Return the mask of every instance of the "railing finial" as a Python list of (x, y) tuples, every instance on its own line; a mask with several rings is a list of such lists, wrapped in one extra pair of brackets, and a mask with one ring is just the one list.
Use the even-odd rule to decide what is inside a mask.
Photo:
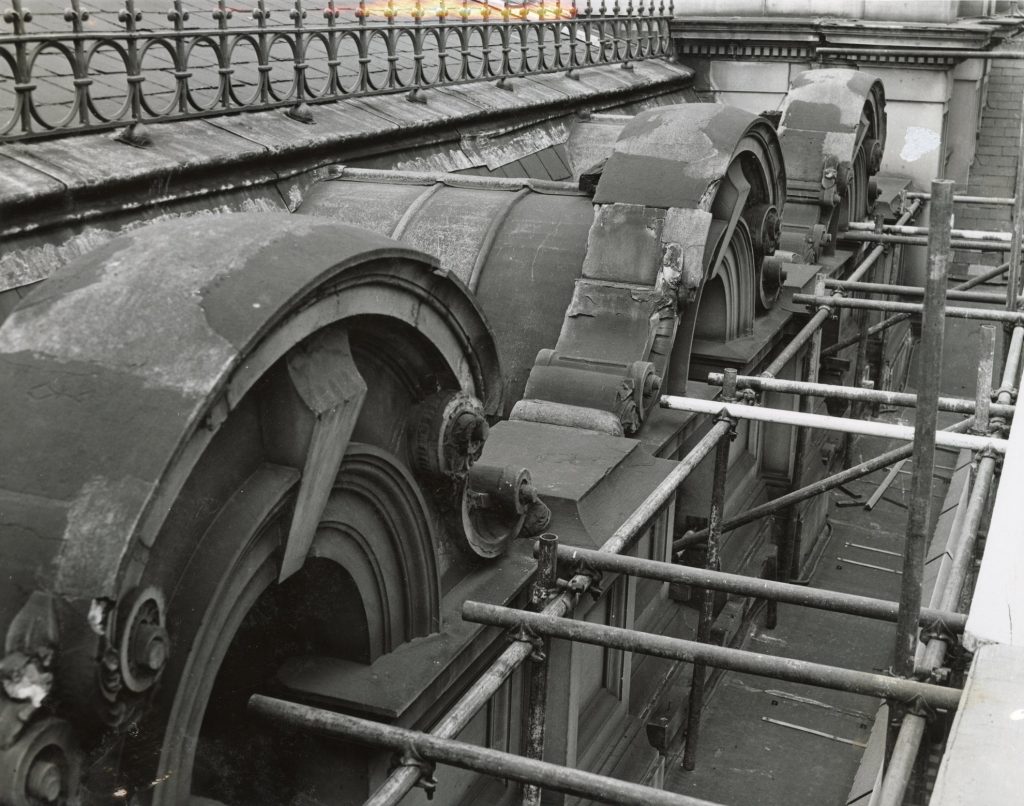
[(141, 21), (142, 13), (136, 10), (134, 0), (124, 0), (124, 4), (125, 8), (118, 13), (118, 20), (123, 24), (129, 33), (135, 33), (137, 30), (137, 23)]
[(76, 34), (82, 31), (82, 23), (88, 20), (90, 15), (88, 11), (82, 11), (80, 0), (70, 0), (71, 6), (69, 9), (65, 10), (64, 19), (72, 24), (73, 29)]
[(232, 18), (233, 14), (232, 10), (226, 5), (226, 0), (217, 0), (217, 8), (212, 14), (213, 19), (218, 22), (218, 28), (222, 30), (226, 29), (228, 20)]
[[(182, 31), (184, 28), (184, 23), (190, 18), (190, 13), (184, 9), (182, 0), (173, 0), (172, 6), (167, 13), (167, 19), (172, 22), (176, 31)], [(73, 0), (73, 5), (78, 6), (78, 0)]]
[(252, 12), (252, 17), (256, 20), (259, 27), (261, 28), (266, 27), (267, 21), (270, 17), (271, 11), (266, 8), (265, 0), (257, 0), (257, 7)]

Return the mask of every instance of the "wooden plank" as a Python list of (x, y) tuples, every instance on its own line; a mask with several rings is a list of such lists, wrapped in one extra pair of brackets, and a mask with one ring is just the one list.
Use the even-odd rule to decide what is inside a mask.
[(903, 459), (896, 463), (890, 470), (886, 477), (864, 505), (865, 510), (869, 510), (873, 509), (900, 472), (902, 467), (909, 460)]

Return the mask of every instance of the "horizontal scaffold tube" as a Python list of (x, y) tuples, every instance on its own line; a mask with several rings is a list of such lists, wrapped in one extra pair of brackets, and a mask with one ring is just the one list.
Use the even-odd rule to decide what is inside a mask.
[[(776, 409), (675, 396), (662, 396), (660, 402), (662, 408), (719, 416), (727, 416), (742, 420), (753, 420), (778, 424), (817, 428), (831, 431), (912, 441), (914, 436), (914, 427), (873, 421), (861, 420), (788, 410)], [(1007, 443), (1005, 439), (940, 431), (936, 438), (936, 444), (945, 447), (979, 450), (989, 449), (1005, 454)]]
[[(650, 521), (672, 497), (679, 487), (731, 429), (731, 423), (724, 420), (715, 424), (681, 460), (601, 547), (601, 552), (618, 553), (629, 547)], [(511, 673), (534, 652), (531, 641), (514, 641), (472, 685), (430, 732), (437, 738), (451, 738), (457, 735), (468, 725), (472, 718), (500, 688)], [(403, 766), (394, 771), (366, 802), (363, 806), (394, 806), (414, 787), (419, 778), (419, 771), (413, 766)], [(576, 593), (565, 592), (552, 599), (544, 608), (543, 613), (556, 616), (566, 615), (574, 605)], [(578, 593), (587, 591), (592, 581), (591, 577), (584, 573), (573, 578), (571, 588)]]
[(366, 745), (390, 749), (410, 758), (410, 766), (415, 758), (438, 762), (500, 778), (513, 780), (606, 803), (664, 806), (716, 806), (709, 801), (665, 791), (484, 747), (338, 713), (315, 707), (256, 694), (249, 701), (249, 710), (263, 717), (306, 732), (340, 738)]
[[(1016, 200), (1012, 197), (996, 197), (969, 195), (954, 195), (953, 200), (954, 204), (976, 204), (1006, 206), (1013, 206)], [(931, 196), (930, 192), (918, 191), (907, 191), (905, 195), (907, 199), (931, 200)]]
[[(1007, 262), (957, 285), (951, 290), (964, 291), (987, 282), (1007, 272), (1010, 264)], [(868, 328), (867, 335), (871, 336), (911, 318), (911, 314), (896, 314)], [(857, 333), (821, 350), (821, 357), (824, 358), (836, 354), (847, 347), (859, 342), (861, 334)]]
[(800, 332), (795, 336), (763, 372), (764, 376), (774, 376), (784, 368), (800, 351), (805, 345), (831, 316), (831, 312), (826, 308), (822, 308), (815, 313), (802, 328)]
[[(1012, 233), (1003, 231), (952, 229), (952, 237), (961, 239), (1010, 243)], [(927, 236), (929, 232), (929, 227), (889, 224), (883, 224), (881, 231), (885, 233), (916, 236)], [(856, 231), (861, 232), (876, 232), (875, 224), (868, 222), (849, 222), (846, 232)]]
[[(854, 282), (831, 279), (826, 279), (825, 284), (826, 288), (848, 291), (896, 296), (924, 297), (924, 287), (913, 286), (893, 285), (882, 283)], [(1006, 294), (998, 292), (983, 292), (961, 291), (950, 289), (945, 296), (947, 300), (1002, 304), (1005, 303)]]
[[(797, 304), (832, 306), (841, 308), (864, 309), (886, 312), (917, 314), (921, 313), (923, 306), (918, 303), (914, 303), (885, 300), (876, 300), (830, 296), (819, 296), (808, 294), (793, 294), (793, 301)], [(967, 307), (946, 306), (944, 312), (946, 317), (972, 320), (1005, 322), (1015, 324), (1024, 322), (1024, 312)]]
[[(884, 233), (854, 231), (846, 230), (838, 234), (838, 240), (853, 242), (891, 244), (898, 244), (914, 246), (927, 246), (928, 236), (919, 236)], [(952, 249), (988, 252), (1005, 252), (1010, 251), (1010, 242), (979, 240), (953, 239), (950, 244)]]
[[(776, 392), (908, 407), (917, 406), (917, 395), (909, 393), (844, 386), (741, 375), (737, 377), (737, 388), (762, 392)], [(976, 401), (963, 398), (938, 397), (938, 406), (940, 410), (964, 414), (975, 414)], [(1012, 418), (1015, 411), (1014, 405), (991, 404), (990, 409), (992, 416)], [(724, 374), (711, 372), (708, 376), (708, 385), (723, 386)]]
[[(761, 375), (774, 377), (785, 367), (814, 336), (831, 315), (829, 310), (824, 308), (815, 312), (796, 335), (765, 369)], [(861, 279), (884, 252), (884, 246), (880, 245), (870, 251), (853, 270), (849, 276), (849, 281), (857, 281)], [(896, 223), (901, 225), (912, 219), (922, 204), (921, 200), (914, 200)]]
[[(558, 549), (559, 562), (579, 562), (594, 569), (669, 582), (677, 582), (702, 588), (863, 617), (893, 623), (897, 620), (898, 602), (814, 588), (805, 586), (622, 555), (609, 555), (588, 549), (562, 545)], [(920, 616), (920, 623), (927, 626), (941, 620), (952, 632), (961, 633), (966, 623), (967, 615), (923, 607)]]
[[(826, 477), (780, 497), (766, 502), (725, 520), (722, 526), (723, 533), (770, 516), (795, 504), (837, 488), (843, 484), (863, 477), (911, 456), (913, 448), (912, 443), (889, 451), (831, 476)], [(707, 539), (707, 529), (687, 533), (673, 542), (673, 551), (679, 552), (693, 545), (697, 545)], [(974, 419), (970, 418), (946, 428), (945, 431), (958, 432), (966, 431), (973, 425)]]
[(789, 658), (778, 657), (571, 619), (559, 618), (468, 600), (462, 607), (463, 618), (468, 621), (512, 629), (525, 629), (538, 635), (564, 639), (675, 660), (701, 663), (718, 668), (798, 683), (907, 702), (920, 698), (933, 708), (956, 709), (961, 690)]

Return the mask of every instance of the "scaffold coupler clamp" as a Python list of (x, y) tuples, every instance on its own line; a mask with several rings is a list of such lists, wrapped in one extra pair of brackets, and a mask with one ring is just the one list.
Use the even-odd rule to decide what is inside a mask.
[(437, 787), (437, 781), (435, 775), (436, 766), (434, 762), (424, 759), (412, 744), (408, 744), (401, 754), (396, 754), (391, 771), (403, 767), (409, 767), (417, 770), (418, 776), (415, 785), (424, 790), (427, 800), (433, 800)]
[(947, 623), (941, 618), (936, 618), (922, 629), (920, 635), (920, 641), (926, 644), (932, 640), (941, 640), (951, 647), (959, 643), (959, 637), (954, 631), (950, 629)]
[[(989, 458), (994, 459), (996, 470), (1001, 470), (1002, 462), (1005, 455), (999, 452), (990, 444), (983, 446), (975, 455), (974, 461), (979, 462), (984, 459)], [(990, 428), (995, 422), (995, 425), (990, 432), (990, 436), (997, 437), (1001, 435), (1005, 436), (1009, 426), (1004, 423), (996, 423), (994, 420), (990, 422)]]
[(557, 579), (557, 587), (577, 597), (587, 591), (596, 601), (604, 592), (600, 585), (603, 576), (602, 571), (594, 567), (584, 558), (573, 557), (574, 571), (570, 579)]
[[(737, 434), (736, 427), (739, 419), (724, 409), (715, 418), (714, 422), (725, 422), (729, 424), (729, 430), (724, 437), (728, 438), (731, 441), (735, 440)], [(739, 401), (730, 401), (736, 403)]]
[(920, 695), (916, 695), (901, 702), (902, 709), (904, 714), (908, 714), (924, 718), (929, 724), (937, 717), (937, 713)]
[[(837, 318), (837, 311), (833, 305), (824, 302), (817, 305), (814, 310), (813, 313), (824, 311), (828, 313), (830, 318)], [(845, 295), (841, 289), (838, 289), (833, 292), (832, 297), (844, 297)]]
[(536, 662), (542, 662), (546, 660), (543, 638), (535, 633), (529, 627), (521, 623), (517, 626), (509, 631), (509, 641), (528, 643), (532, 645), (532, 650), (530, 655), (528, 656), (529, 660)]
[(759, 401), (758, 393), (754, 390), (749, 388), (745, 388), (737, 391), (737, 397), (736, 402), (742, 405), (757, 405)]
[[(932, 640), (941, 640), (947, 645), (947, 655), (952, 663), (960, 654), (961, 644), (960, 637), (953, 632), (943, 620), (937, 619), (921, 630), (920, 641), (926, 644)], [(952, 674), (951, 664), (929, 668), (918, 667), (916, 671), (918, 675), (926, 676), (929, 681), (937, 685), (949, 685)]]
[(1000, 386), (1000, 387), (992, 390), (991, 397), (993, 402), (998, 402), (999, 397), (1003, 394), (1008, 394), (1011, 403), (1015, 403), (1019, 392), (1018, 388), (1013, 386)]
[(554, 587), (548, 587), (538, 582), (534, 582), (531, 587), (529, 601), (532, 610), (538, 611), (559, 592), (557, 585)]

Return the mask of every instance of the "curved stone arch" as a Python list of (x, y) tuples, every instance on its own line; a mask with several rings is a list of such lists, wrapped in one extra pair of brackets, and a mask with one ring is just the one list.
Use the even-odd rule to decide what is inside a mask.
[(789, 214), (783, 221), (783, 247), (813, 262), (820, 255), (833, 253), (838, 234), (851, 220), (864, 219), (872, 205), (870, 177), (879, 171), (886, 138), (885, 92), (881, 80), (869, 72), (842, 68), (803, 71), (794, 78), (781, 109), (779, 136), (791, 180), (788, 201)]
[[(436, 558), (437, 542), (430, 515), (415, 480), (389, 453), (373, 446), (352, 443), (348, 448), (333, 493), (326, 506), (310, 556), (329, 559), (345, 568), (353, 578), (367, 607), (370, 628), (369, 662), (406, 641), (438, 631), (440, 627), (440, 599), (439, 576)], [(377, 523), (359, 523), (360, 516), (373, 518)], [(366, 511), (355, 513), (361, 503)]]
[(695, 287), (678, 318), (665, 389), (674, 394), (685, 392), (691, 348), (695, 337), (724, 341), (750, 333), (756, 311), (756, 297), (763, 258), (774, 250), (774, 244), (754, 239), (749, 213), (770, 208), (781, 214), (786, 199), (786, 175), (781, 146), (769, 121), (732, 107), (709, 104), (685, 106), (672, 121), (675, 141), (687, 144), (689, 149), (680, 148), (678, 161), (692, 160), (678, 173), (679, 185), (672, 194), (662, 190), (662, 198), (669, 203), (690, 205), (690, 243), (686, 248), (687, 259), (698, 264)]
[(752, 207), (778, 209), (786, 194), (782, 153), (770, 122), (738, 109), (713, 103), (660, 107), (637, 114), (623, 126), (602, 171), (593, 199), (596, 208), (585, 260), (554, 349), (540, 350), (526, 385), (524, 397), (577, 407), (572, 415), (586, 421), (585, 410), (597, 409), (615, 414), (625, 434), (638, 432), (666, 385), (685, 383), (690, 349), (703, 290), (711, 282), (709, 298), (720, 313), (723, 339), (745, 334), (752, 329), (760, 259), (775, 246), (756, 248), (744, 216)]
[[(323, 409), (310, 406), (290, 374), (292, 357), (329, 333), (348, 338), (347, 321), (379, 315), (417, 332), (414, 349), (429, 352), (421, 364), (437, 368), (437, 376), (417, 389), (459, 389), (481, 400), (491, 415), (500, 408), (501, 382), (493, 336), (478, 306), (460, 282), (435, 268), (434, 258), (361, 230), (297, 216), (246, 214), (180, 221), (141, 228), (85, 256), (35, 290), (0, 328), (0, 361), (6, 377), (0, 393), (0, 413), (23, 426), (0, 434), (7, 461), (0, 471), (0, 490), (9, 522), (27, 526), (10, 570), (16, 584), (0, 588), (0, 615), (10, 620), (32, 588), (42, 584), (61, 604), (61, 644), (81, 648), (58, 668), (64, 708), (122, 727), (130, 720), (149, 725), (145, 736), (166, 730), (161, 768), (183, 778), (157, 795), (173, 805), (188, 800), (192, 754), (218, 667), (250, 607), (275, 585), (303, 477), (302, 455)], [(376, 583), (369, 606), (388, 596), (390, 633), (381, 626), (378, 650), (436, 629), (439, 616), (438, 548), (417, 487), (406, 471), (395, 484), (419, 530), (392, 523), (406, 555), (395, 562), (412, 571), (422, 603), (395, 599), (393, 588)], [(97, 673), (96, 658), (115, 655), (132, 633), (131, 606), (143, 594), (166, 614), (172, 649), (160, 689), (106, 684), (125, 668)], [(293, 433), (296, 456), (268, 447), (266, 432)], [(140, 774), (151, 782), (155, 760), (148, 750)], [(309, 374), (329, 390), (341, 377)], [(287, 419), (297, 409), (305, 412), (302, 422)], [(155, 689), (158, 707), (145, 716)]]
[(704, 338), (726, 341), (748, 334), (753, 327), (756, 271), (753, 262), (753, 249), (747, 224), (741, 219), (736, 225), (732, 237), (701, 287), (697, 300), (689, 306), (680, 326), (684, 333), (692, 321), (694, 338)]
[[(501, 386), (496, 352), (482, 313), (459, 282), (434, 268), (434, 258), (365, 231), (298, 216), (268, 215), (227, 215), (204, 222), (202, 231), (191, 221), (174, 221), (140, 229), (81, 258), (28, 296), (0, 330), (0, 360), (9, 369), (0, 411), (25, 427), (3, 432), (5, 456), (23, 456), (0, 471), (0, 488), (29, 492), (47, 540), (35, 541), (33, 552), (61, 547), (60, 555), (35, 556), (33, 566), (57, 561), (55, 592), (69, 596), (116, 598), (125, 585), (125, 562), (134, 542), (151, 546), (170, 504), (225, 416), (277, 359), (309, 334), (354, 312), (378, 312), (402, 319), (439, 342), (454, 376), (491, 411), (498, 409)], [(398, 297), (394, 307), (370, 289), (382, 284)]]

